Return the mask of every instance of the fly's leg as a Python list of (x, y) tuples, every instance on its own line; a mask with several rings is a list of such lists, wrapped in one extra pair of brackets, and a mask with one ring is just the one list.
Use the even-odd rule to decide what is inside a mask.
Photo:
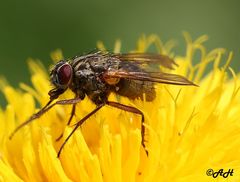
[(73, 134), (78, 128), (78, 127), (82, 125), (82, 123), (94, 114), (106, 104), (102, 104), (100, 105), (99, 105), (92, 111), (79, 121), (77, 122), (75, 126), (71, 132), (65, 140), (61, 146), (58, 152), (57, 158), (58, 156), (58, 159), (60, 155), (62, 150), (63, 150), (64, 147), (67, 142)]
[[(67, 125), (68, 127), (70, 124), (72, 119), (75, 114), (76, 106), (76, 104), (73, 104), (70, 117), (69, 118)], [(58, 137), (57, 137), (55, 141), (57, 142), (58, 141), (63, 137), (63, 133), (60, 133), (62, 134)]]
[(11, 134), (9, 137), (10, 141), (14, 135), (18, 131), (23, 127), (30, 123), (34, 120), (38, 118), (39, 118), (53, 107), (56, 105), (64, 105), (75, 104), (81, 101), (81, 99), (79, 98), (73, 98), (75, 99), (62, 100), (58, 101), (51, 105), (49, 104), (53, 101), (49, 101), (46, 106), (44, 106), (41, 110), (34, 114), (26, 121), (21, 124), (17, 127), (15, 129)]
[(69, 126), (74, 115), (75, 115), (76, 105), (77, 104), (73, 104), (70, 118), (69, 119), (67, 125)]
[(138, 109), (134, 107), (121, 104), (116, 102), (108, 101), (107, 100), (106, 104), (113, 107), (129, 112), (141, 115), (141, 133), (142, 139), (141, 143), (144, 148), (145, 151), (148, 156), (148, 151), (147, 151), (144, 143), (145, 139), (144, 141), (145, 131), (145, 126), (143, 125), (144, 121), (144, 116), (143, 112)]

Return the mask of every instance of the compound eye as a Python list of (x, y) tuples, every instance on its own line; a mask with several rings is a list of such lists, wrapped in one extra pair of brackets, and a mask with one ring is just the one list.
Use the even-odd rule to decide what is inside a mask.
[(69, 81), (71, 80), (72, 74), (72, 67), (67, 63), (64, 64), (60, 67), (58, 68), (57, 73), (57, 80), (58, 84), (64, 86), (68, 85)]

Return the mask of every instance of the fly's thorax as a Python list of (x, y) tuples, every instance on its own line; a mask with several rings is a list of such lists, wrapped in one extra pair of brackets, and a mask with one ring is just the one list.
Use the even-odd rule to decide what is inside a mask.
[(72, 89), (75, 93), (78, 92), (85, 93), (94, 103), (99, 104), (105, 102), (110, 90), (111, 85), (115, 85), (121, 80), (118, 78), (112, 78), (104, 79), (103, 77), (104, 73), (110, 69), (117, 70), (119, 69), (120, 62), (118, 59), (104, 55), (99, 54), (95, 54), (87, 57), (82, 57), (82, 59), (77, 58), (73, 60), (74, 77), (73, 82)]
[(98, 104), (102, 102), (105, 98), (106, 93), (108, 89), (108, 87), (105, 82), (101, 79), (101, 76), (105, 69), (103, 64), (98, 65), (94, 65), (94, 64), (93, 60), (83, 60), (77, 64), (75, 64), (74, 71), (73, 82), (71, 86), (72, 91), (78, 94), (84, 94), (88, 96), (94, 103)]
[(82, 95), (86, 95), (97, 105), (105, 102), (106, 100), (106, 96), (108, 92), (108, 85), (101, 80), (100, 77), (93, 72), (89, 70), (78, 70), (80, 71), (76, 72), (74, 82), (73, 87), (72, 87), (75, 93)]
[[(82, 78), (80, 79), (84, 82), (89, 82), (91, 83), (93, 80), (97, 78), (98, 81), (103, 81), (103, 78), (102, 77), (105, 72), (109, 70), (118, 70), (119, 68), (120, 61), (117, 59), (112, 57), (100, 55), (94, 56), (85, 58), (81, 60), (78, 59), (78, 61), (73, 61), (74, 69), (75, 74), (77, 78)], [(105, 83), (110, 85), (114, 85), (118, 83), (120, 79), (118, 78), (106, 78), (108, 79), (104, 79)], [(89, 83), (85, 83), (88, 84), (89, 84)]]

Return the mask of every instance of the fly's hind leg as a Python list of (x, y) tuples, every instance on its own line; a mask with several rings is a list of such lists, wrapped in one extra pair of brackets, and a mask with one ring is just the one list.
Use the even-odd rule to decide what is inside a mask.
[(145, 139), (144, 141), (145, 131), (145, 126), (143, 125), (144, 123), (144, 116), (143, 112), (136, 108), (131, 106), (129, 106), (115, 102), (109, 101), (107, 101), (106, 104), (113, 107), (129, 112), (134, 113), (140, 115), (141, 115), (141, 131), (142, 139), (141, 143), (144, 148), (145, 151), (148, 156), (148, 151), (146, 149), (145, 142), (144, 144)]

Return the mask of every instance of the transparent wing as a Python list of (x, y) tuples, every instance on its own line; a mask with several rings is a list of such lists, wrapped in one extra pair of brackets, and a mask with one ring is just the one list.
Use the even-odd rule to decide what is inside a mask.
[(104, 73), (104, 78), (106, 79), (115, 78), (128, 79), (145, 81), (161, 83), (167, 84), (180, 85), (193, 85), (197, 86), (192, 82), (190, 81), (186, 78), (182, 76), (174, 74), (159, 72), (148, 72), (136, 71), (118, 70), (109, 70)]
[(172, 69), (174, 69), (173, 65), (178, 66), (174, 61), (174, 60), (169, 57), (165, 55), (156, 54), (146, 53), (128, 53), (126, 54), (116, 54), (115, 56), (121, 60), (124, 61), (128, 61), (136, 63), (134, 64), (145, 65), (160, 65), (167, 68)]

